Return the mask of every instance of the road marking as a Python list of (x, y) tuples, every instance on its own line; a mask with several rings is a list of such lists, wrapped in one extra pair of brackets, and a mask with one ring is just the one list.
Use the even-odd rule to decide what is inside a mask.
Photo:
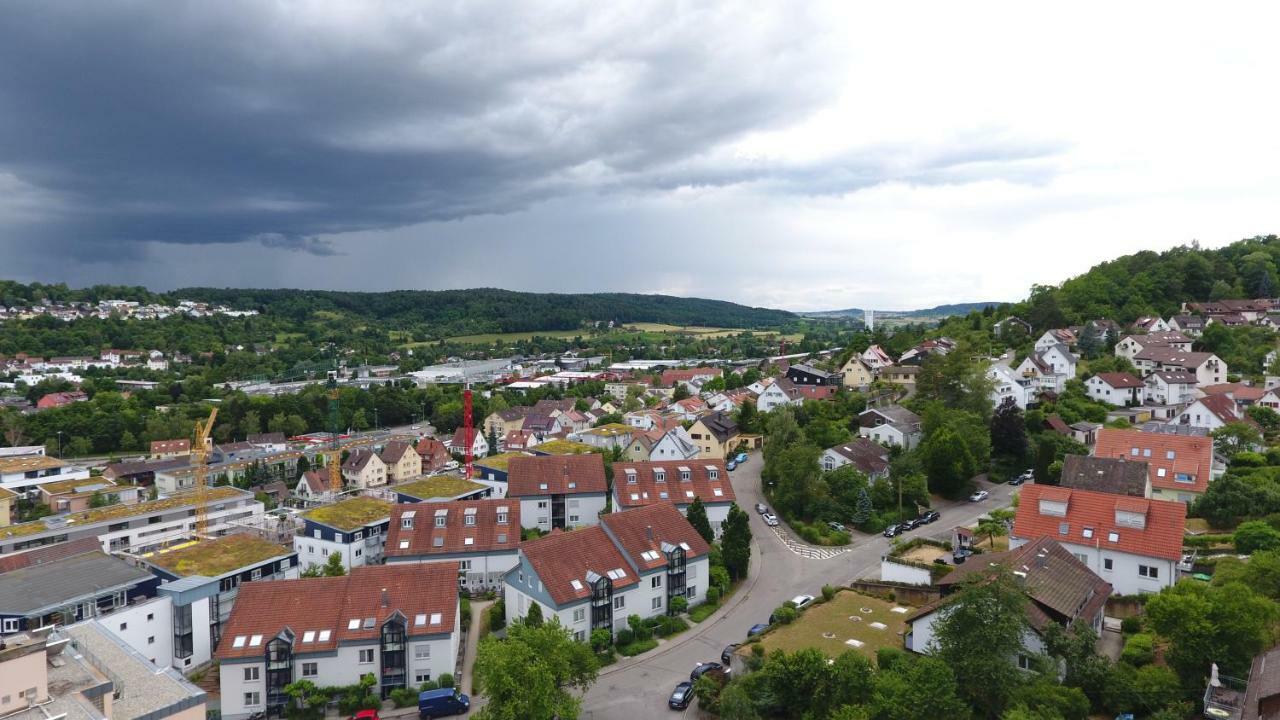
[(787, 548), (800, 557), (823, 560), (833, 558), (851, 551), (853, 546), (828, 547), (812, 546), (797, 539), (788, 531), (779, 526), (772, 529)]

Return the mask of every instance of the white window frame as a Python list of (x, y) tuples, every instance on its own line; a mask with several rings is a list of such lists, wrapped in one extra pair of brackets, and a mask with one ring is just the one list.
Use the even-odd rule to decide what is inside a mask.
[(419, 643), (414, 645), (414, 660), (425, 660), (431, 658), (430, 645), (427, 643)]
[(245, 682), (252, 682), (260, 679), (260, 667), (255, 665), (244, 668), (243, 677)]
[(376, 657), (375, 649), (369, 648), (367, 649), (359, 649), (358, 662), (360, 664), (374, 664)]
[[(314, 677), (318, 677), (318, 662), (309, 662), (311, 661), (301, 663), (301, 676), (305, 678)], [(310, 667), (311, 672), (307, 672)]]
[(244, 694), (244, 703), (245, 707), (256, 707), (261, 705), (261, 694), (257, 691), (246, 691)]

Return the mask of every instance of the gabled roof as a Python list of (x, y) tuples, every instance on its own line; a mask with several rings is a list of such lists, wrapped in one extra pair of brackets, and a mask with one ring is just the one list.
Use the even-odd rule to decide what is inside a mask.
[(1222, 383), (1202, 387), (1201, 391), (1208, 395), (1228, 395), (1238, 402), (1245, 403), (1257, 402), (1266, 394), (1267, 390), (1241, 383)]
[(831, 379), (836, 377), (836, 373), (832, 373), (815, 367), (806, 363), (792, 364), (788, 369), (788, 374), (794, 371), (815, 376), (820, 378)]
[(418, 453), (425, 457), (431, 457), (439, 454), (448, 455), (448, 449), (439, 440), (432, 438), (424, 438), (419, 440), (415, 448)]
[(329, 480), (328, 473), (320, 468), (315, 470), (308, 470), (302, 477), (300, 481), (305, 483), (309, 490), (313, 494), (321, 494), (329, 490)]
[[(517, 499), (485, 499), (481, 500), (398, 504), (393, 508), (385, 550), (387, 557), (435, 555), (454, 553), (486, 553), (496, 551), (514, 551), (519, 545), (521, 536), (520, 503)], [(411, 523), (411, 528), (404, 528), (406, 518)]]
[(412, 451), (412, 445), (406, 441), (394, 440), (387, 443), (380, 454), (380, 458), (385, 463), (389, 465), (396, 464), (403, 458), (405, 454)]
[(1224, 394), (1206, 395), (1206, 396), (1196, 401), (1223, 423), (1227, 423), (1245, 421), (1245, 417), (1240, 413), (1235, 400)]
[(349, 575), (338, 577), (306, 578), (242, 584), (216, 654), (220, 660), (264, 656), (267, 643), (287, 629), (293, 636), (294, 655), (335, 651), (340, 643), (377, 643), (384, 622), (396, 615), (403, 617), (409, 637), (453, 632), (458, 604), (456, 567), (448, 563), (424, 563), (420, 564), (353, 567)]
[[(619, 506), (626, 507), (640, 507), (655, 504), (687, 505), (699, 496), (705, 504), (734, 502), (736, 498), (724, 460), (675, 460), (671, 461), (614, 462), (614, 492)], [(687, 481), (682, 480), (682, 469), (687, 470), (691, 478)], [(711, 479), (713, 468), (716, 479)], [(663, 480), (658, 482), (659, 471)]]
[(1117, 495), (1145, 497), (1148, 478), (1148, 464), (1140, 460), (1128, 460), (1106, 457), (1094, 457), (1068, 454), (1064, 458), (1060, 485), (1067, 488), (1087, 490)]
[[(460, 451), (465, 450), (467, 443), (465, 435), (465, 427), (459, 427), (452, 436), (451, 447), (458, 449)], [(473, 427), (471, 443), (473, 447), (478, 442), (485, 437), (481, 429)]]
[[(1116, 524), (1117, 505), (1137, 499), (1103, 493), (1034, 484), (1023, 486), (1012, 533), (1015, 537), (1035, 540), (1044, 537), (1071, 544), (1119, 551), (1141, 556), (1175, 560), (1180, 558), (1185, 527), (1186, 504), (1176, 501), (1150, 500), (1145, 517), (1145, 528)], [(1066, 512), (1063, 516), (1041, 513), (1040, 500), (1066, 504)]]
[(921, 418), (906, 408), (899, 405), (892, 405), (884, 407), (870, 408), (862, 412), (859, 417), (864, 418), (874, 414), (882, 417), (890, 424), (906, 430), (917, 430), (921, 422)]
[(1109, 372), (1105, 373), (1098, 373), (1095, 377), (1115, 389), (1122, 389), (1139, 388), (1144, 387), (1143, 382), (1135, 376), (1126, 372)]
[(347, 459), (342, 465), (342, 469), (352, 472), (360, 472), (377, 456), (371, 448), (363, 447), (359, 447), (352, 450)]
[(1159, 370), (1150, 374), (1149, 377), (1156, 377), (1168, 385), (1196, 385), (1198, 381), (1197, 377), (1191, 372), (1183, 370)]
[(664, 547), (678, 546), (685, 549), (687, 561), (709, 555), (709, 546), (678, 509), (669, 504), (662, 503), (603, 515), (600, 521), (609, 536), (640, 572), (667, 566)]
[[(1207, 489), (1212, 470), (1213, 442), (1209, 437), (1144, 432), (1139, 430), (1104, 428), (1098, 432), (1094, 456), (1145, 462), (1148, 466), (1150, 482), (1153, 488), (1184, 492), (1201, 493)], [(1180, 474), (1192, 477), (1194, 482), (1180, 482), (1175, 479)]]
[(1157, 346), (1144, 346), (1134, 357), (1138, 360), (1144, 360), (1174, 367), (1189, 368), (1198, 368), (1216, 356), (1211, 353), (1203, 352), (1190, 352), (1178, 350), (1168, 346), (1155, 345)]
[(591, 575), (610, 578), (615, 592), (636, 584), (639, 579), (625, 556), (609, 537), (601, 525), (594, 525), (567, 532), (557, 531), (538, 539), (522, 543), (519, 549), (555, 603), (563, 605), (591, 597)]
[(508, 464), (508, 497), (518, 497), (559, 494), (606, 493), (607, 486), (602, 457), (596, 453), (589, 454), (512, 457)]
[(150, 444), (150, 454), (154, 455), (174, 453), (179, 454), (185, 454), (190, 452), (190, 439), (176, 439), (174, 440), (166, 440), (152, 441)]
[(832, 447), (827, 450), (847, 459), (858, 471), (868, 475), (875, 475), (885, 472), (889, 466), (889, 451), (882, 446), (866, 438), (858, 437), (853, 440)]
[(718, 411), (702, 417), (697, 421), (721, 443), (727, 442), (739, 434), (738, 426), (729, 414)]
[(566, 412), (573, 409), (576, 403), (575, 398), (567, 398), (558, 400), (550, 399), (546, 399), (538, 400), (533, 407), (533, 410), (540, 414), (551, 415), (561, 412)]

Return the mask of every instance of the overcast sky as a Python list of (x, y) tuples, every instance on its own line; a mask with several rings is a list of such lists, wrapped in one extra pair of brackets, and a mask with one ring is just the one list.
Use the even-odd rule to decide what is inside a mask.
[(785, 309), (914, 308), (949, 302), (1020, 299), (1033, 283), (1056, 283), (1110, 256), (1198, 241), (1209, 247), (1280, 229), (1280, 54), (1275, 52), (1276, 4), (796, 3), (640, 2), (430, 3), (91, 1), (14, 0), (0, 9), (0, 277), (29, 281), (144, 284), (157, 289), (196, 285), (382, 290), (493, 287), (541, 291), (635, 291), (711, 297)]

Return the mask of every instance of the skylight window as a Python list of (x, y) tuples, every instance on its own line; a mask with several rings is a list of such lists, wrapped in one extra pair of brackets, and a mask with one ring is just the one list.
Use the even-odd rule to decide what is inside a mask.
[(464, 545), (469, 546), (473, 545), (474, 543), (474, 538), (469, 537), (464, 539)]
[(1092, 538), (1094, 535), (1094, 529), (1087, 527), (1082, 529), (1082, 536), (1085, 538)]
[(569, 482), (568, 485), (568, 489), (576, 489), (576, 482)]
[(669, 495), (666, 491), (660, 491), (659, 495), (661, 499), (668, 499)]
[(1069, 530), (1069, 524), (1065, 522), (1059, 523), (1059, 534), (1064, 535), (1068, 534)]
[(718, 497), (722, 497), (724, 494), (722, 489), (720, 488), (714, 488), (713, 491), (714, 496)]
[(1108, 541), (1113, 543), (1119, 541), (1119, 536), (1118, 532), (1110, 532), (1108, 535)]
[(399, 543), (399, 549), (408, 549), (410, 542), (409, 540), (400, 540)]
[(235, 637), (233, 643), (233, 648), (241, 648), (245, 646), (246, 640), (246, 636), (241, 635)]
[(416, 614), (415, 616), (414, 625), (417, 627), (426, 626), (427, 616), (424, 612), (423, 614)]
[(649, 562), (655, 561), (659, 558), (659, 554), (655, 551), (651, 550), (646, 551), (642, 552), (641, 557), (645, 560)]
[(372, 629), (376, 623), (376, 619), (373, 617), (366, 617), (363, 622), (363, 629)]
[(580, 592), (584, 590), (583, 584), (577, 579), (572, 579), (570, 582), (571, 586), (576, 592)]
[(630, 493), (630, 499), (633, 501), (638, 501), (639, 499), (639, 494), (637, 493)]
[(249, 645), (252, 647), (256, 647), (262, 645), (263, 636), (258, 634), (250, 636)]
[(432, 613), (430, 617), (430, 625), (437, 625), (441, 624), (442, 620), (442, 613)]
[(360, 621), (358, 618), (354, 618), (349, 621), (348, 626), (348, 630), (354, 630), (360, 628)]
[(613, 580), (618, 580), (626, 577), (626, 574), (624, 570), (620, 568), (617, 568), (610, 570), (606, 573), (609, 578)]
[(680, 542), (680, 547), (686, 551), (690, 551), (691, 549), (689, 545), (685, 542)]
[(331, 636), (331, 631), (326, 629), (319, 632), (319, 636), (318, 638), (319, 642), (326, 642), (330, 640)]
[(688, 489), (685, 493), (687, 498), (694, 498), (695, 496), (694, 492), (689, 490)]
[(416, 510), (409, 510), (402, 513), (401, 518), (413, 518), (416, 514)]
[(309, 643), (314, 642), (315, 636), (316, 635), (315, 631), (309, 630), (305, 631), (302, 642), (305, 643)]

